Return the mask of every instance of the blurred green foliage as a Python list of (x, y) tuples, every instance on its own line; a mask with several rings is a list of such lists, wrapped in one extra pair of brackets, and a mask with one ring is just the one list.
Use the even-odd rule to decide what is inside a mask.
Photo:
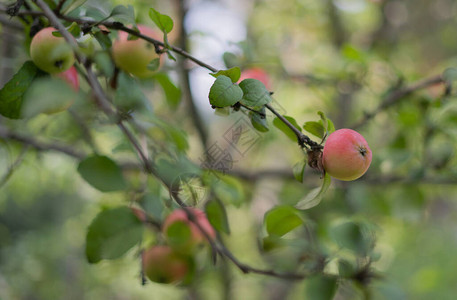
[[(179, 65), (171, 61), (152, 83), (136, 81), (124, 74), (120, 76), (120, 88), (114, 98), (125, 113), (133, 111), (142, 133), (155, 142), (149, 150), (167, 184), (184, 181), (189, 183), (187, 194), (182, 196), (191, 204), (204, 208), (197, 190), (216, 199), (205, 205), (212, 223), (218, 230), (226, 245), (240, 261), (254, 267), (279, 271), (312, 274), (309, 278), (297, 281), (243, 273), (229, 261), (220, 259), (213, 266), (210, 250), (204, 247), (195, 257), (197, 268), (193, 283), (186, 286), (166, 285), (149, 282), (141, 286), (139, 248), (125, 245), (126, 256), (92, 265), (88, 263), (85, 254), (87, 230), (98, 214), (129, 203), (142, 207), (151, 218), (159, 223), (176, 206), (160, 182), (133, 169), (120, 173), (116, 164), (102, 154), (120, 162), (138, 161), (129, 143), (89, 101), (76, 102), (70, 111), (51, 116), (41, 115), (22, 121), (0, 118), (0, 125), (52, 143), (69, 145), (103, 160), (95, 171), (83, 161), (51, 151), (36, 151), (19, 143), (5, 139), (0, 140), (0, 177), (26, 151), (8, 180), (0, 188), (0, 299), (333, 299), (454, 299), (456, 293), (457, 201), (455, 71), (457, 61), (456, 22), (457, 6), (452, 0), (326, 0), (322, 1), (298, 0), (240, 1), (239, 6), (246, 20), (247, 38), (223, 56), (228, 68), (236, 65), (242, 69), (254, 65), (264, 68), (271, 75), (274, 92), (273, 99), (297, 124), (309, 124), (304, 128), (322, 138), (323, 131), (316, 121), (316, 112), (323, 110), (337, 128), (356, 126), (370, 112), (376, 111), (375, 116), (357, 128), (366, 138), (373, 152), (373, 162), (367, 174), (358, 181), (345, 183), (334, 180), (326, 194), (319, 193), (323, 179), (309, 168), (296, 172), (301, 184), (289, 176), (256, 179), (202, 172), (191, 163), (200, 164), (204, 150), (200, 144), (176, 77)], [(248, 172), (278, 167), (292, 171), (292, 165), (303, 161), (303, 152), (276, 127), (271, 126), (250, 150), (236, 157), (234, 169)], [(177, 7), (179, 1), (138, 1), (127, 1), (134, 8), (136, 21), (154, 26), (148, 15), (151, 7), (172, 17), (177, 31), (181, 23)], [(234, 112), (226, 118), (203, 114), (212, 142), (223, 142), (227, 130), (245, 114)], [(108, 17), (116, 5), (126, 5), (126, 1), (89, 0), (83, 5), (92, 17)], [(416, 81), (440, 75), (450, 82), (430, 85), (397, 99), (396, 103), (382, 102)], [(0, 57), (0, 66), (13, 64), (15, 73), (27, 59), (27, 48), (17, 42), (15, 57)], [(94, 57), (100, 73), (110, 76), (113, 68), (105, 51)], [(143, 233), (143, 244), (162, 242), (160, 234)], [(208, 1), (226, 10), (237, 9), (223, 1)], [(190, 50), (199, 36), (206, 33), (189, 32)], [(105, 180), (106, 166), (114, 169), (115, 180)], [(307, 206), (313, 193), (319, 196), (316, 207)], [(293, 207), (301, 202), (308, 209), (300, 213)], [(83, 178), (96, 187), (115, 192), (101, 193), (85, 182)], [(262, 120), (257, 120), (259, 130), (266, 131)], [(197, 9), (201, 1), (195, 1), (188, 10)], [(4, 36), (8, 26), (0, 26), (0, 33)], [(135, 232), (134, 240), (138, 241), (140, 233)], [(208, 108), (211, 100), (203, 99)], [(115, 11), (118, 18), (126, 15)]]

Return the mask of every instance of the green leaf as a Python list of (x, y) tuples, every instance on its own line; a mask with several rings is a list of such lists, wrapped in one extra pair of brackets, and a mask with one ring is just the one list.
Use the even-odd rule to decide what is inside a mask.
[(323, 180), (322, 185), (321, 187), (311, 190), (304, 199), (298, 202), (295, 206), (298, 209), (304, 210), (309, 209), (319, 204), (329, 187), (331, 182), (331, 178), (329, 174), (327, 173), (326, 173)]
[[(273, 125), (280, 130), (285, 134), (293, 141), (298, 142), (298, 140), (296, 134), (285, 124), (278, 118), (276, 117), (273, 121)], [(296, 129), (297, 127), (297, 130), (301, 131), (301, 127), (299, 126), (294, 118), (288, 116), (284, 116)]]
[(207, 217), (211, 225), (218, 231), (223, 232), (230, 235), (230, 230), (226, 212), (225, 207), (220, 200), (216, 199), (206, 202), (205, 209)]
[(190, 246), (191, 248), (192, 240), (192, 235), (190, 227), (188, 222), (182, 221), (176, 221), (167, 227), (165, 234), (167, 238), (167, 242), (168, 242), (170, 246), (178, 250), (187, 251)]
[(134, 7), (130, 5), (127, 6), (119, 5), (115, 7), (114, 8), (109, 16), (110, 17), (119, 22), (130, 24), (135, 24), (135, 18)]
[(365, 58), (366, 55), (360, 50), (351, 45), (347, 44), (343, 46), (342, 50), (341, 50), (344, 57), (349, 60), (361, 62), (364, 62)]
[(337, 288), (337, 278), (332, 276), (320, 275), (316, 275), (306, 279), (306, 284), (305, 291), (306, 299), (319, 300), (332, 300), (336, 292)]
[(157, 192), (153, 193), (154, 192), (147, 193), (141, 197), (140, 201), (139, 202), (142, 208), (154, 219), (160, 222), (162, 222), (164, 218), (164, 214), (163, 216), (165, 206), (160, 197), (160, 187)]
[(100, 70), (103, 74), (105, 76), (109, 78), (114, 75), (114, 65), (108, 52), (102, 51), (101, 52), (97, 52), (94, 57), (94, 61), (96, 65), (98, 70)]
[(228, 77), (232, 80), (233, 83), (235, 83), (239, 80), (241, 75), (241, 71), (239, 67), (235, 67), (227, 70), (221, 70), (215, 73), (211, 73), (209, 74), (216, 78), (221, 75), (224, 75)]
[(41, 71), (36, 67), (32, 61), (26, 61), (22, 66), (16, 74), (15, 74), (10, 81), (8, 81), (0, 91), (0, 114), (5, 117), (13, 119), (17, 119), (21, 118), (21, 113), (24, 95), (36, 77), (45, 75), (45, 73)]
[(293, 168), (293, 173), (295, 178), (298, 182), (303, 183), (304, 178), (304, 174), (306, 167), (307, 163), (306, 161), (303, 161), (296, 163)]
[(158, 69), (160, 65), (160, 58), (156, 58), (154, 59), (148, 64), (147, 69), (151, 71), (155, 71), (158, 70)]
[(240, 102), (245, 105), (255, 108), (259, 108), (272, 101), (272, 97), (271, 99), (270, 93), (262, 82), (256, 79), (249, 78), (240, 82), (239, 86), (242, 90), (244, 95)]
[(162, 32), (166, 33), (170, 33), (173, 28), (173, 20), (168, 16), (160, 13), (153, 8), (150, 8), (149, 13), (149, 15), (151, 19), (158, 27)]
[(188, 158), (181, 154), (177, 159), (159, 158), (156, 163), (156, 168), (159, 175), (162, 180), (168, 185), (178, 184), (181, 183), (189, 178), (199, 175), (201, 171), (198, 167), (191, 162)]
[(243, 96), (243, 92), (241, 88), (236, 84), (232, 83), (231, 79), (224, 75), (219, 75), (216, 79), (210, 89), (209, 96), (210, 104), (216, 107), (222, 107), (231, 106), (240, 101)]
[(265, 132), (269, 131), (269, 129), (267, 121), (265, 115), (265, 107), (261, 107), (263, 108), (259, 110), (260, 113), (264, 115), (265, 116), (262, 116), (258, 113), (251, 111), (249, 113), (251, 123), (255, 129), (261, 132)]
[(119, 191), (125, 189), (127, 185), (122, 173), (121, 169), (114, 161), (109, 158), (105, 156), (94, 155), (85, 159), (79, 163), (78, 170), (83, 179), (95, 188), (103, 192)]
[(119, 72), (117, 80), (117, 86), (116, 93), (114, 101), (115, 105), (125, 111), (145, 109), (150, 109), (150, 103), (148, 99), (144, 94), (137, 80), (134, 78), (123, 72)]
[(326, 134), (328, 135), (335, 131), (335, 127), (332, 121), (326, 117), (324, 113), (321, 111), (319, 111), (318, 114), (320, 116), (322, 123), (320, 123), (324, 126)]
[(226, 67), (229, 68), (236, 67), (234, 66), (240, 65), (240, 59), (234, 54), (230, 52), (224, 52), (223, 56), (223, 60)]
[(87, 0), (75, 0), (71, 1), (65, 1), (64, 5), (62, 7), (61, 14), (64, 15), (65, 15), (75, 9), (84, 4)]
[(177, 108), (181, 101), (181, 91), (170, 79), (166, 73), (159, 73), (154, 76), (154, 79), (158, 81), (164, 91), (165, 95), (168, 105), (172, 108)]
[(327, 119), (327, 124), (328, 122), (327, 129), (327, 133), (328, 135), (335, 131), (335, 127), (333, 122), (329, 119)]
[(274, 235), (275, 236), (267, 236), (262, 239), (262, 249), (267, 252), (278, 248), (284, 245), (284, 239), (282, 239), (278, 236)]
[(219, 174), (215, 170), (210, 172), (206, 173), (203, 179), (206, 185), (211, 186), (213, 192), (215, 196), (225, 204), (232, 204), (238, 207), (244, 202), (245, 197), (245, 193), (243, 184), (237, 179), (233, 177), (226, 175)]
[(81, 30), (79, 25), (75, 22), (73, 22), (67, 29), (71, 35), (72, 34), (74, 37), (78, 38), (80, 36)]
[(189, 149), (189, 145), (187, 139), (187, 133), (179, 128), (171, 126), (168, 126), (165, 128), (162, 127), (165, 131), (178, 150), (185, 152)]
[(344, 259), (340, 259), (338, 262), (338, 272), (341, 277), (349, 278), (353, 276), (355, 273), (356, 272), (355, 267), (352, 263)]
[(369, 250), (372, 242), (364, 237), (362, 226), (355, 222), (350, 221), (336, 226), (331, 229), (330, 234), (332, 238), (339, 246), (350, 250), (354, 252), (359, 255), (366, 255)]
[(320, 138), (323, 138), (325, 134), (325, 129), (321, 121), (315, 122), (317, 121), (308, 121), (310, 122), (306, 122), (303, 127), (306, 131)]
[(266, 228), (268, 234), (272, 236), (282, 236), (299, 226), (303, 224), (303, 220), (300, 216), (300, 212), (295, 208), (291, 206), (287, 205), (282, 205), (273, 208), (265, 214), (264, 221)]
[(158, 131), (165, 134), (168, 141), (171, 141), (175, 145), (177, 149), (184, 152), (188, 150), (189, 146), (187, 139), (187, 133), (183, 130), (177, 127), (171, 125), (157, 118), (150, 120), (157, 126), (151, 127), (150, 132), (152, 133)]
[(60, 112), (65, 110), (75, 101), (79, 98), (79, 94), (73, 90), (69, 84), (59, 78), (47, 77), (42, 77), (34, 80), (24, 96), (24, 101), (22, 106), (21, 115), (22, 117), (29, 118), (37, 115), (41, 113), (51, 114)]
[(101, 31), (97, 31), (94, 33), (92, 33), (95, 38), (98, 42), (104, 51), (105, 50), (110, 50), (112, 45), (112, 42), (110, 37), (106, 34)]
[(132, 212), (130, 208), (126, 207), (119, 207), (105, 210), (99, 213), (89, 226), (86, 238), (86, 255), (89, 263), (96, 263), (103, 259), (114, 259), (118, 258), (124, 254), (130, 249), (141, 241), (143, 233), (143, 226), (141, 222)]
[(449, 82), (456, 81), (457, 81), (457, 68), (446, 68), (442, 75), (443, 79)]

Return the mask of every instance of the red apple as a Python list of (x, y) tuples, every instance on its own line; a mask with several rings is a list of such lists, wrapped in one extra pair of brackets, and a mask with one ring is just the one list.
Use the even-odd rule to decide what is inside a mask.
[(79, 84), (78, 73), (75, 67), (73, 66), (72, 65), (69, 69), (63, 72), (56, 74), (56, 76), (62, 79), (68, 83), (75, 91), (78, 91), (79, 89)]
[(324, 146), (322, 160), (325, 171), (330, 175), (335, 178), (346, 181), (354, 180), (362, 176), (368, 169), (372, 160), (372, 152), (365, 139), (356, 131), (349, 129), (341, 129), (330, 134)]
[[(169, 230), (173, 227), (174, 224), (183, 224), (188, 227), (190, 232), (190, 238), (186, 241), (180, 241), (176, 244), (184, 251), (190, 249), (199, 244), (203, 243), (207, 241), (206, 237), (193, 221), (189, 220), (187, 213), (184, 209), (179, 209), (174, 211), (168, 216), (163, 224), (163, 232), (171, 244), (170, 238), (170, 234)], [(207, 218), (205, 213), (201, 210), (194, 208), (187, 208), (193, 215), (195, 220), (208, 235), (211, 239), (215, 239), (216, 235), (215, 231), (209, 222)]]
[[(155, 59), (160, 58), (160, 56), (156, 53), (154, 45), (140, 38), (132, 40), (128, 40), (129, 33), (123, 31), (119, 31), (119, 38), (113, 43), (112, 50), (113, 58), (117, 66), (124, 71), (140, 78), (148, 78), (156, 72), (148, 69), (148, 65)], [(154, 30), (144, 25), (137, 25), (140, 33), (154, 39), (161, 39), (161, 34)]]
[(181, 281), (192, 271), (190, 259), (174, 252), (173, 249), (168, 246), (155, 246), (150, 248), (142, 253), (142, 260), (144, 273), (146, 277), (155, 282), (162, 283), (175, 283)]
[(39, 31), (33, 38), (30, 45), (30, 53), (32, 60), (38, 68), (52, 74), (59, 73), (68, 70), (73, 64), (75, 60), (73, 50), (63, 37), (56, 37), (51, 33), (57, 30), (52, 27), (48, 27)]
[(243, 70), (241, 73), (241, 76), (239, 80), (240, 83), (242, 80), (250, 78), (259, 80), (260, 81), (264, 84), (267, 89), (267, 90), (271, 90), (271, 83), (269, 75), (262, 68), (258, 67), (254, 67)]

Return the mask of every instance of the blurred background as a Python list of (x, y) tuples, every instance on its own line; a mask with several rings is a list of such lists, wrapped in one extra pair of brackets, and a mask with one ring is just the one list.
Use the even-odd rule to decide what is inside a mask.
[[(368, 266), (374, 276), (362, 276), (357, 280), (341, 280), (335, 299), (455, 299), (457, 292), (457, 231), (456, 96), (454, 85), (457, 75), (457, 2), (450, 0), (270, 0), (106, 1), (88, 0), (81, 9), (96, 7), (108, 10), (118, 4), (134, 6), (138, 23), (153, 25), (147, 14), (150, 7), (171, 16), (176, 24), (170, 38), (172, 45), (184, 47), (197, 58), (219, 69), (235, 66), (261, 68), (269, 75), (275, 103), (281, 113), (295, 118), (299, 124), (319, 120), (318, 111), (322, 111), (340, 128), (354, 128), (365, 136), (373, 152), (373, 162), (367, 174), (357, 181), (346, 183), (335, 180), (319, 205), (305, 211), (305, 225), (285, 237), (287, 245), (270, 248), (261, 243), (264, 236), (263, 215), (278, 203), (294, 205), (320, 184), (319, 174), (307, 168), (303, 184), (292, 179), (292, 166), (304, 159), (301, 150), (273, 125), (267, 133), (249, 133), (252, 144), (242, 149), (231, 146), (226, 137), (232, 126), (245, 117), (241, 112), (225, 116), (216, 115), (208, 102), (208, 91), (215, 79), (208, 75), (209, 71), (188, 62), (167, 61), (164, 69), (181, 89), (184, 98), (193, 100), (206, 132), (206, 146), (201, 143), (201, 133), (195, 125), (190, 101), (183, 101), (175, 110), (166, 105), (161, 88), (144, 83), (144, 87), (156, 114), (187, 133), (189, 158), (198, 164), (206, 147), (218, 144), (232, 152), (230, 191), (224, 200), (232, 233), (224, 236), (227, 245), (240, 260), (253, 266), (295, 271), (297, 256), (303, 264), (317, 262), (304, 254), (326, 258), (325, 271), (331, 274), (341, 273), (342, 259), (357, 267)], [(245, 274), (227, 261), (212, 266), (204, 250), (195, 283), (188, 287), (151, 283), (141, 286), (139, 260), (135, 251), (120, 259), (92, 265), (87, 263), (84, 252), (86, 229), (101, 207), (127, 203), (128, 193), (101, 193), (86, 184), (75, 171), (77, 163), (73, 158), (51, 151), (39, 152), (15, 142), (0, 140), (0, 299), (301, 299), (305, 297), (306, 281), (291, 281), (253, 274)], [(52, 117), (39, 116), (24, 123), (0, 118), (0, 123), (30, 135), (84, 147), (77, 122), (65, 112)], [(4, 85), (28, 58), (26, 43), (20, 24), (2, 12), (0, 16), (0, 86)], [(107, 153), (118, 155), (122, 136), (101, 125), (93, 133), (100, 148)], [(347, 237), (339, 231), (341, 224), (355, 224), (357, 234)], [(369, 255), (358, 252), (359, 243), (369, 246)], [(186, 90), (183, 69), (188, 73), (190, 86)]]

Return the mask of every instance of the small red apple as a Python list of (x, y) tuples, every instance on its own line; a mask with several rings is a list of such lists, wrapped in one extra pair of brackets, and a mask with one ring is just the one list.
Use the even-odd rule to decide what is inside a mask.
[[(148, 66), (154, 59), (161, 58), (156, 52), (153, 44), (139, 38), (132, 40), (128, 40), (129, 33), (120, 30), (118, 39), (113, 43), (112, 50), (113, 58), (117, 66), (124, 71), (140, 78), (147, 78), (156, 73), (155, 71), (148, 69)], [(137, 25), (140, 33), (154, 39), (161, 39), (161, 35), (156, 31), (144, 25)]]
[[(206, 237), (193, 221), (189, 220), (187, 213), (184, 209), (176, 209), (168, 216), (163, 224), (163, 232), (166, 237), (170, 240), (170, 234), (169, 230), (173, 225), (178, 223), (183, 224), (188, 227), (190, 232), (190, 236), (188, 241), (180, 241), (179, 245), (182, 249), (179, 250), (187, 250), (188, 248), (192, 248), (196, 245), (203, 243), (207, 241)], [(193, 215), (196, 221), (208, 235), (211, 239), (215, 239), (216, 235), (215, 231), (209, 222), (207, 218), (205, 213), (201, 210), (194, 208), (187, 208)]]
[(243, 70), (241, 73), (241, 76), (239, 80), (240, 83), (242, 80), (250, 78), (259, 80), (260, 81), (264, 84), (267, 89), (267, 90), (271, 90), (271, 81), (269, 76), (265, 71), (265, 70), (259, 67), (254, 67)]
[(75, 67), (73, 66), (72, 65), (69, 69), (63, 72), (59, 73), (56, 74), (56, 76), (62, 79), (68, 83), (75, 91), (78, 91), (79, 89), (79, 84), (78, 73)]
[(325, 171), (334, 178), (346, 181), (354, 180), (362, 176), (368, 169), (372, 160), (372, 152), (365, 139), (356, 131), (349, 129), (340, 129), (330, 134), (328, 137), (323, 150), (322, 160)]
[(184, 256), (181, 256), (173, 251), (173, 249), (168, 246), (155, 246), (145, 250), (142, 254), (142, 261), (144, 273), (151, 281), (162, 283), (175, 283), (183, 280), (192, 270), (190, 259)]
[(38, 68), (46, 72), (53, 74), (62, 72), (68, 70), (73, 64), (75, 60), (73, 50), (63, 37), (57, 37), (52, 34), (56, 29), (52, 27), (48, 27), (39, 31), (33, 38), (30, 45), (30, 53), (32, 60)]

